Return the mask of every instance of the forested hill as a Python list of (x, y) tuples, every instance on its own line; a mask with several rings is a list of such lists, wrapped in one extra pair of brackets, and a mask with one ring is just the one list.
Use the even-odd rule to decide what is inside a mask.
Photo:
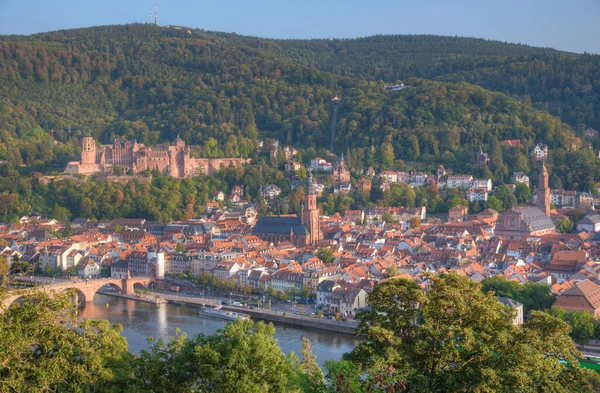
[[(60, 31), (24, 37), (0, 37), (0, 159), (27, 164), (61, 163), (77, 156), (78, 141), (83, 132), (90, 131), (100, 141), (107, 142), (116, 137), (126, 137), (150, 144), (172, 139), (178, 134), (189, 143), (203, 146), (197, 154), (205, 156), (252, 156), (256, 137), (274, 136), (285, 143), (318, 149), (326, 145), (330, 124), (330, 98), (335, 95), (342, 96), (337, 137), (338, 153), (351, 149), (349, 161), (356, 168), (393, 166), (397, 159), (430, 163), (441, 162), (462, 171), (474, 161), (474, 152), (480, 145), (492, 154), (491, 175), (508, 182), (511, 170), (528, 170), (527, 148), (542, 140), (554, 148), (581, 146), (581, 142), (564, 123), (527, 103), (462, 82), (450, 83), (414, 78), (402, 78), (410, 87), (402, 92), (385, 91), (384, 82), (356, 72), (327, 68), (327, 61), (307, 61), (316, 51), (304, 50), (301, 46), (330, 45), (338, 41), (277, 41), (183, 28), (139, 24)], [(413, 68), (416, 75), (432, 77), (426, 71), (436, 52), (444, 64), (457, 64), (445, 70), (458, 81), (463, 72), (491, 69), (503, 59), (524, 59), (528, 56), (550, 56), (557, 51), (471, 39), (416, 36), (412, 37), (376, 37), (353, 41), (366, 43), (355, 57), (349, 48), (347, 59), (357, 59), (353, 64), (330, 60), (343, 66), (368, 67), (367, 61), (380, 62), (394, 57), (393, 45), (385, 49), (386, 42), (397, 40), (413, 41), (414, 54), (401, 67)], [(523, 146), (504, 157), (500, 141), (506, 139), (522, 139)], [(419, 55), (419, 48), (428, 45), (429, 56)], [(593, 180), (576, 178), (570, 182), (577, 185)], [(53, 129), (57, 145), (48, 136)], [(382, 44), (368, 45), (369, 39)]]
[(301, 63), (338, 74), (365, 79), (379, 79), (391, 81), (411, 77), (431, 78), (456, 72), (496, 66), (500, 63), (522, 61), (532, 56), (550, 56), (562, 53), (555, 50), (474, 38), (425, 35), (380, 35), (370, 37), (347, 39), (279, 40), (275, 41), (289, 57)]
[(300, 63), (340, 75), (372, 80), (384, 80), (390, 82), (414, 77), (431, 78), (446, 81), (465, 81), (476, 84), (491, 90), (503, 92), (534, 103), (536, 107), (547, 110), (578, 129), (593, 127), (600, 130), (600, 56), (587, 54), (581, 55), (549, 49), (471, 38), (418, 35), (390, 35), (351, 39), (327, 40), (286, 40), (276, 41), (287, 55)]

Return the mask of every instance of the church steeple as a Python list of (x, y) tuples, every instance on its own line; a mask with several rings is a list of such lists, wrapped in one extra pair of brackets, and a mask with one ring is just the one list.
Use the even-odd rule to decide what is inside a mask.
[(538, 180), (537, 199), (537, 207), (541, 210), (547, 215), (550, 215), (550, 190), (548, 186), (548, 179), (549, 177), (547, 169), (543, 161)]
[(321, 239), (319, 219), (320, 214), (317, 205), (317, 197), (312, 175), (312, 171), (309, 171), (308, 184), (308, 191), (303, 205), (302, 216), (302, 221), (308, 232), (306, 244), (314, 244)]
[(307, 194), (310, 195), (316, 195), (316, 191), (314, 185), (312, 173), (312, 169), (309, 169), (308, 186), (307, 188), (308, 192)]

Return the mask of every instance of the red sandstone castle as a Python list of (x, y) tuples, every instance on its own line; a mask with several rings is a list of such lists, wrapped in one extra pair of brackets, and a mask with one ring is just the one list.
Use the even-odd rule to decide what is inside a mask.
[(65, 169), (65, 173), (76, 174), (113, 173), (113, 167), (120, 167), (132, 174), (138, 174), (146, 170), (157, 170), (166, 175), (178, 178), (184, 178), (201, 174), (212, 174), (219, 170), (221, 166), (240, 165), (250, 160), (240, 158), (225, 158), (219, 159), (191, 158), (190, 153), (190, 147), (185, 145), (184, 141), (178, 137), (173, 142), (160, 144), (154, 147), (148, 147), (135, 141), (123, 141), (115, 140), (112, 145), (97, 145), (93, 137), (83, 137), (82, 142), (82, 153), (80, 162), (69, 162)]

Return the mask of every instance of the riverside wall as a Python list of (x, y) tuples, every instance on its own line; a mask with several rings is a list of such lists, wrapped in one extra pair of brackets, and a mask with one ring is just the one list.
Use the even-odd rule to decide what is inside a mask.
[(250, 309), (232, 306), (222, 306), (222, 309), (248, 314), (253, 318), (277, 323), (286, 324), (296, 327), (302, 327), (329, 331), (339, 333), (355, 335), (358, 322), (339, 321), (296, 314), (262, 309)]
[[(344, 334), (355, 335), (358, 323), (354, 321), (338, 321), (286, 312), (263, 309), (250, 309), (242, 307), (230, 306), (222, 305), (222, 309), (246, 314), (251, 316), (252, 318), (297, 327), (315, 329)], [(205, 299), (160, 293), (160, 299), (145, 299), (130, 295), (126, 295), (115, 292), (111, 292), (105, 291), (102, 294), (150, 303), (165, 303), (180, 304), (192, 306), (213, 306), (216, 302)]]

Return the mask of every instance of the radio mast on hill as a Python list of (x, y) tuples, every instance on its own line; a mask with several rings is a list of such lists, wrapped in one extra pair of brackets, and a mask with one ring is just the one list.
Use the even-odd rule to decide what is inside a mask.
[(149, 16), (149, 23), (152, 24), (158, 25), (158, 15), (157, 6), (155, 3), (154, 8), (150, 7)]

